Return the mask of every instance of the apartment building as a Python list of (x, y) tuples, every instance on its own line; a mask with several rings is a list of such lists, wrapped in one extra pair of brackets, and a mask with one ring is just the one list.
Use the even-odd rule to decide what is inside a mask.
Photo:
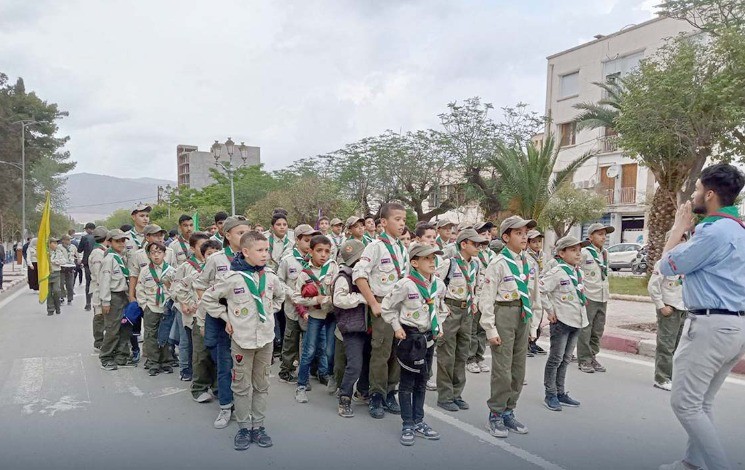
[[(210, 151), (199, 151), (198, 146), (188, 145), (177, 145), (177, 164), (178, 186), (196, 189), (200, 189), (215, 182), (209, 170), (213, 168), (217, 169), (216, 161), (213, 155)], [(260, 147), (248, 146), (246, 165), (258, 165), (261, 163), (260, 154)], [(222, 150), (220, 154), (219, 162), (227, 165), (229, 158), (227, 150), (222, 143)], [(236, 147), (232, 160), (233, 164), (236, 165), (243, 163)]]

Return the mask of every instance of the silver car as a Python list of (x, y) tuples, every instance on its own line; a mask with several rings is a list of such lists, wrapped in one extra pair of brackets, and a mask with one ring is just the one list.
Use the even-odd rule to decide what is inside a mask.
[(617, 271), (623, 268), (631, 268), (633, 262), (642, 246), (641, 244), (635, 243), (619, 243), (608, 248), (609, 262), (609, 268), (614, 271)]

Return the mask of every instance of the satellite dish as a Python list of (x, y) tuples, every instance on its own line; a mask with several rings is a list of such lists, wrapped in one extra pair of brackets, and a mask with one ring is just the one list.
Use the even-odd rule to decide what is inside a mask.
[(606, 173), (607, 177), (613, 179), (613, 178), (617, 178), (619, 175), (619, 166), (615, 164), (607, 168)]

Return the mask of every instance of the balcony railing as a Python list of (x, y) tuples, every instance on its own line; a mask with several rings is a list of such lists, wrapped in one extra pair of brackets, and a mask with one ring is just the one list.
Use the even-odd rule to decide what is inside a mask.
[(640, 195), (635, 187), (626, 187), (628, 188), (614, 189), (602, 189), (600, 194), (605, 193), (607, 204), (612, 206), (614, 205), (633, 204), (637, 203)]
[(614, 152), (618, 150), (618, 136), (606, 136), (601, 138), (601, 145), (603, 153), (607, 153)]

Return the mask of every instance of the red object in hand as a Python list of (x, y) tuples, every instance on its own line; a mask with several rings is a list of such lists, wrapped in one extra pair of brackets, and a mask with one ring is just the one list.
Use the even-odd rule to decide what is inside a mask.
[(319, 295), (319, 291), (315, 283), (309, 282), (311, 283), (306, 283), (302, 288), (301, 292), (301, 296), (305, 298), (311, 298), (315, 297)]
[(295, 305), (295, 307), (296, 311), (301, 318), (306, 318), (307, 316), (307, 311), (308, 313), (307, 307), (306, 307), (302, 305)]

